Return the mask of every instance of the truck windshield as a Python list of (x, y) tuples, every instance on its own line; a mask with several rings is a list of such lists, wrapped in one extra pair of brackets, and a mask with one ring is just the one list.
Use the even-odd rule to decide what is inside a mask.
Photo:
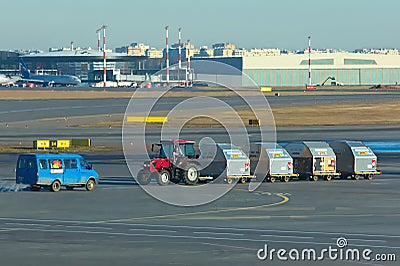
[(92, 169), (92, 166), (84, 159), (80, 159), (81, 170), (82, 169), (90, 169), (88, 170)]

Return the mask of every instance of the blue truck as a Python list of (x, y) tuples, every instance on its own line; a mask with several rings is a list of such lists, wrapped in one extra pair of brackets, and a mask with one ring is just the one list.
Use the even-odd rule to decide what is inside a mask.
[(98, 183), (99, 177), (98, 173), (93, 168), (81, 155), (77, 154), (21, 154), (17, 160), (16, 171), (16, 183), (30, 185), (33, 190), (38, 190), (42, 187), (49, 187), (51, 191), (56, 192), (60, 190), (61, 186), (65, 186), (67, 190), (71, 190), (76, 187), (85, 187), (87, 191), (93, 190)]

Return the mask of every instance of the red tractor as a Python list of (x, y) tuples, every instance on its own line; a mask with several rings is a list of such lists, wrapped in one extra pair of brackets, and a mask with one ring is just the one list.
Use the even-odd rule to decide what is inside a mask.
[(138, 172), (136, 180), (140, 185), (146, 185), (150, 183), (151, 179), (156, 179), (159, 185), (167, 185), (170, 181), (174, 183), (178, 183), (182, 180), (187, 185), (195, 185), (199, 180), (200, 175), (198, 157), (196, 156), (194, 146), (195, 142), (184, 140), (172, 140), (168, 141), (160, 141), (162, 143), (152, 144), (152, 153), (155, 147), (159, 147), (159, 151), (155, 158), (148, 162), (145, 162), (143, 168)]

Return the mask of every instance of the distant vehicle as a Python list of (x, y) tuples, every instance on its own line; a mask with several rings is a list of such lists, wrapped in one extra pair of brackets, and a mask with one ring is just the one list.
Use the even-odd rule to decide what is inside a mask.
[(14, 82), (11, 80), (12, 79), (2, 74), (0, 74), (0, 84), (1, 86), (5, 86), (9, 87), (10, 86), (14, 86)]
[(21, 57), (20, 61), (21, 71), (22, 80), (28, 83), (40, 84), (43, 86), (74, 86), (78, 85), (82, 82), (81, 81), (78, 77), (70, 75), (39, 75), (31, 74), (29, 69)]
[(81, 155), (75, 154), (21, 154), (17, 160), (16, 171), (16, 183), (30, 185), (33, 190), (38, 190), (42, 187), (49, 187), (51, 191), (56, 192), (60, 190), (61, 186), (65, 186), (67, 190), (71, 190), (75, 187), (85, 187), (87, 191), (93, 190), (98, 181), (99, 175), (85, 159)]
[(324, 86), (328, 80), (331, 80), (330, 86), (344, 86), (344, 84), (339, 82), (334, 78), (336, 77), (332, 77), (331, 76), (327, 77), (321, 85), (322, 86)]
[[(117, 81), (119, 82), (113, 81), (107, 81), (106, 83), (106, 87), (113, 88), (118, 87), (122, 87), (126, 88), (131, 87), (135, 88), (137, 87), (137, 83), (136, 82), (124, 81)], [(95, 83), (90, 86), (93, 87), (97, 87), (95, 88), (104, 87), (104, 82), (102, 81)]]

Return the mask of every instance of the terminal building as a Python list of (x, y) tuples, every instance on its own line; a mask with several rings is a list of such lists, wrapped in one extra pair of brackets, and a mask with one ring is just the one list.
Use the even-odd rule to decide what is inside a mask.
[[(253, 49), (249, 51), (235, 48), (232, 43), (214, 44), (212, 49), (204, 47), (197, 51), (193, 44), (184, 44), (181, 50), (182, 62), (186, 61), (190, 55), (191, 61), (200, 60), (215, 61), (227, 64), (234, 67), (252, 79), (258, 86), (287, 87), (293, 87), (304, 86), (308, 81), (308, 52), (290, 53), (284, 53), (277, 49)], [(329, 77), (334, 77), (339, 84), (348, 85), (394, 85), (400, 83), (400, 56), (397, 50), (373, 50), (350, 53), (341, 51), (311, 51), (312, 84), (321, 84)], [(103, 80), (103, 51), (89, 49), (72, 49), (58, 51), (20, 55), (15, 52), (0, 52), (0, 74), (19, 75), (18, 57), (22, 57), (32, 72), (67, 74), (78, 76), (85, 83), (95, 83)], [(166, 67), (166, 51), (153, 49), (143, 44), (135, 44), (120, 48), (119, 53), (107, 51), (107, 81), (138, 81), (147, 75), (151, 75)], [(169, 50), (170, 65), (178, 64), (178, 45), (172, 45)]]
[[(370, 54), (358, 53), (339, 52), (335, 53), (311, 53), (312, 84), (322, 84), (329, 77), (333, 77), (339, 82), (345, 85), (375, 85), (379, 84), (390, 85), (400, 83), (400, 56), (395, 54)], [(309, 53), (303, 53), (301, 54), (284, 54), (273, 56), (248, 56), (226, 57), (212, 57), (194, 58), (194, 60), (210, 60), (228, 64), (238, 69), (251, 78), (258, 86), (286, 86), (290, 87), (303, 86), (308, 83), (308, 77)]]
[[(74, 75), (80, 78), (84, 82), (94, 83), (103, 80), (103, 52), (96, 50), (65, 50), (53, 52), (30, 54), (21, 56), (31, 71), (35, 71), (48, 72), (55, 71), (59, 74), (65, 74)], [(126, 53), (118, 53), (107, 51), (107, 80), (113, 81), (118, 80), (120, 76), (125, 76), (124, 80), (130, 79), (126, 77), (131, 75), (133, 79), (137, 76), (142, 76), (146, 74), (151, 74), (159, 70), (162, 59), (153, 57), (150, 61), (146, 55), (129, 55)]]

